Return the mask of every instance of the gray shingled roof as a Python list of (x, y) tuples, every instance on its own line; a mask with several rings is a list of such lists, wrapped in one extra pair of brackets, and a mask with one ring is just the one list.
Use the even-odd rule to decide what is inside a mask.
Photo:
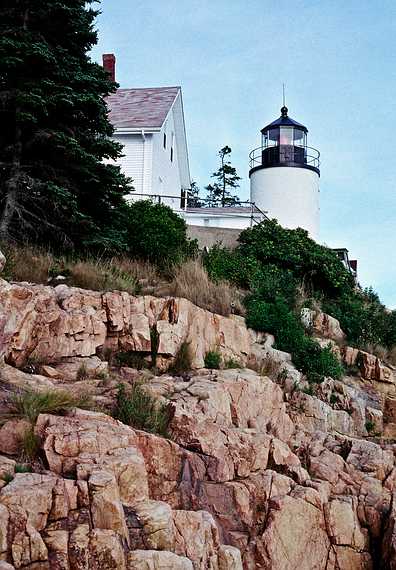
[(162, 126), (174, 101), (181, 87), (161, 87), (155, 88), (119, 89), (105, 99), (109, 109), (109, 119), (115, 128), (154, 128)]

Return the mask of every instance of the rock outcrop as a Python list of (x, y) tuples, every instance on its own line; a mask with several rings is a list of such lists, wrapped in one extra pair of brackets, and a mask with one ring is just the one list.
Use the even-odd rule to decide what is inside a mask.
[[(366, 372), (337, 381), (328, 379), (314, 390), (294, 368), (289, 355), (274, 350), (272, 337), (247, 331), (243, 319), (218, 317), (182, 299), (129, 296), (124, 293), (98, 293), (69, 288), (3, 284), (0, 289), (0, 323), (2, 352), (7, 363), (0, 370), (5, 403), (9, 394), (25, 386), (38, 390), (63, 389), (90, 391), (105, 412), (74, 410), (62, 415), (40, 414), (34, 426), (40, 457), (32, 473), (19, 471), (20, 442), (29, 425), (25, 420), (8, 419), (0, 430), (0, 569), (59, 570), (170, 570), (353, 570), (396, 569), (396, 482), (395, 447), (390, 435), (396, 422), (396, 406), (392, 404), (392, 392), (377, 390), (377, 384), (394, 387), (393, 369), (374, 363), (391, 371), (388, 380), (372, 374), (370, 357), (350, 355), (352, 349), (342, 348), (343, 359), (351, 366), (361, 366)], [(169, 439), (122, 424), (109, 415), (118, 381), (128, 385), (144, 378), (144, 389), (170, 407)], [(146, 373), (128, 368), (112, 369), (104, 359), (106, 351), (135, 351), (146, 357), (155, 351), (162, 373)], [(190, 343), (194, 369), (180, 376), (166, 372), (184, 341)], [(236, 358), (242, 367), (228, 370), (208, 370), (203, 367), (205, 352), (217, 347), (224, 359)], [(316, 314), (314, 324), (318, 335), (327, 340), (342, 339), (338, 324)], [(23, 366), (39, 362), (41, 374), (24, 372), (14, 367)], [(248, 364), (272, 374), (272, 378), (242, 366)]]

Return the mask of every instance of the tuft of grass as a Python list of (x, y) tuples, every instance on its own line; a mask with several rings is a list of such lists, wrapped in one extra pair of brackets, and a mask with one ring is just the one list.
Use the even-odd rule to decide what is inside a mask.
[(15, 473), (28, 473), (32, 472), (32, 469), (30, 465), (22, 464), (19, 463), (15, 465)]
[(3, 272), (5, 279), (19, 282), (24, 281), (36, 283), (46, 284), (49, 276), (51, 268), (55, 263), (53, 255), (49, 252), (36, 247), (28, 246), (30, 245), (19, 246), (8, 244), (2, 244), (0, 249), (4, 252), (7, 261)]
[(237, 369), (242, 367), (241, 363), (237, 360), (232, 358), (225, 360), (224, 364), (224, 368), (227, 369)]
[(172, 366), (169, 371), (175, 374), (179, 374), (191, 370), (192, 364), (192, 358), (191, 347), (189, 342), (184, 341), (180, 346)]
[(8, 484), (14, 479), (14, 475), (11, 473), (6, 473), (2, 476), (2, 480), (7, 484)]
[(77, 371), (76, 378), (77, 381), (82, 381), (88, 379), (89, 375), (88, 369), (86, 364), (84, 363), (82, 363), (78, 369)]
[(40, 391), (26, 390), (17, 394), (11, 399), (10, 412), (7, 418), (24, 418), (34, 424), (40, 414), (47, 413), (60, 414), (77, 407), (88, 409), (92, 407), (88, 396), (81, 396), (77, 397), (65, 391), (59, 390), (48, 390)]
[(211, 369), (219, 369), (221, 364), (221, 353), (216, 350), (212, 350), (207, 352), (204, 359), (205, 367)]
[(376, 425), (371, 421), (369, 420), (365, 422), (365, 427), (368, 433), (374, 432), (373, 431)]
[(138, 285), (134, 276), (126, 272), (120, 267), (115, 259), (109, 260), (102, 260), (80, 260), (69, 264), (68, 267), (71, 284), (77, 287), (100, 291), (116, 290), (125, 291), (133, 295), (138, 292)]
[(33, 461), (38, 455), (40, 448), (40, 439), (34, 432), (33, 426), (26, 430), (23, 436), (22, 441), (22, 448), (23, 456), (29, 461)]
[(169, 437), (168, 428), (171, 418), (171, 407), (167, 404), (161, 403), (145, 389), (141, 383), (135, 382), (128, 391), (122, 383), (119, 387), (118, 390), (116, 407), (113, 414), (115, 418), (132, 427), (160, 435), (164, 437)]
[(228, 316), (233, 312), (240, 314), (244, 314), (244, 309), (237, 288), (224, 281), (215, 282), (211, 280), (202, 264), (199, 260), (191, 260), (181, 265), (175, 269), (174, 277), (169, 286), (169, 295), (186, 298), (199, 307), (224, 316)]

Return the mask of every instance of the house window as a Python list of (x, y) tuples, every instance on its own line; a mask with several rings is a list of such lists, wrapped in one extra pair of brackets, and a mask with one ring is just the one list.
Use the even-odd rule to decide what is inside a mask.
[(165, 150), (166, 148), (166, 133), (164, 133), (163, 138), (163, 146)]
[(170, 158), (171, 162), (173, 162), (173, 146), (171, 149)]

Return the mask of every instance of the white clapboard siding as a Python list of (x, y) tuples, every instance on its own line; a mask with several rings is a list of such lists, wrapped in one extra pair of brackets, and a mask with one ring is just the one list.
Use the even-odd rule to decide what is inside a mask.
[(123, 151), (124, 156), (117, 161), (125, 175), (132, 178), (134, 190), (137, 194), (144, 194), (151, 193), (152, 167), (152, 135), (150, 134), (144, 137), (140, 134), (129, 134), (121, 135), (116, 133), (113, 138), (124, 146)]

